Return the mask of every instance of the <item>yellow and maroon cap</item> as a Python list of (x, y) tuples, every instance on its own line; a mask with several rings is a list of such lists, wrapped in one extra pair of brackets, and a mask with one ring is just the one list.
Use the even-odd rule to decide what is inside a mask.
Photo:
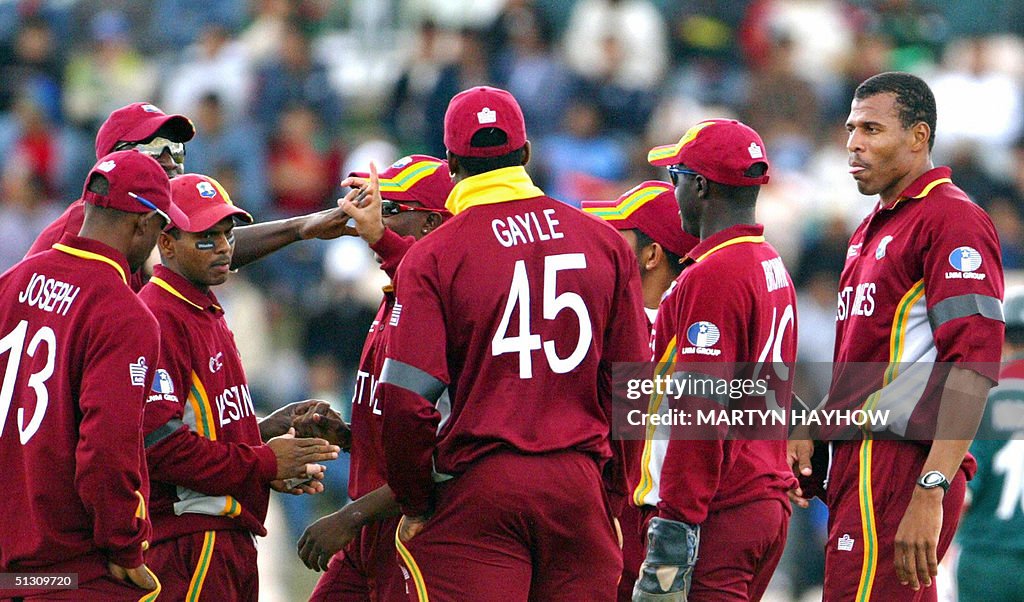
[[(381, 195), (382, 199), (403, 202), (418, 202), (423, 206), (440, 211), (446, 210), (445, 203), (454, 185), (451, 179), (446, 161), (427, 155), (410, 155), (400, 159), (378, 174)], [(351, 172), (350, 176), (368, 179), (370, 174), (363, 172)]]
[(206, 175), (192, 173), (179, 176), (170, 180), (171, 196), (174, 202), (188, 218), (189, 225), (180, 229), (189, 232), (202, 232), (212, 227), (225, 218), (231, 216), (245, 223), (252, 223), (253, 219), (249, 213), (234, 205), (226, 191), (216, 180)]
[(645, 181), (623, 194), (616, 201), (583, 201), (582, 206), (583, 211), (600, 218), (619, 230), (637, 229), (641, 231), (667, 250), (682, 258), (700, 241), (682, 230), (678, 207), (672, 186), (662, 181)]
[[(769, 180), (768, 171), (769, 164), (763, 141), (756, 131), (739, 121), (728, 119), (710, 119), (698, 123), (690, 128), (676, 144), (655, 147), (649, 151), (648, 160), (652, 165), (664, 167), (681, 164), (713, 181), (724, 185), (741, 187), (766, 184)], [(761, 175), (747, 176), (748, 170), (757, 163), (765, 163), (765, 170)]]

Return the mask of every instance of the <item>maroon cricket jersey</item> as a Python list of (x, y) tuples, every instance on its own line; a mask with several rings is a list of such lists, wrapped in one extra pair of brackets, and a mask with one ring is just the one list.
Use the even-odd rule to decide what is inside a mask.
[(155, 542), (194, 532), (218, 529), (243, 529), (262, 536), (269, 498), (269, 483), (276, 477), (277, 461), (271, 449), (262, 443), (253, 404), (239, 354), (219, 303), (212, 292), (202, 292), (183, 277), (158, 264), (150, 281), (138, 295), (162, 325), (161, 357), (145, 409), (146, 452), (152, 484), (151, 516)]
[[(635, 254), (611, 226), (544, 195), (521, 167), (509, 167), (468, 178), (457, 185), (446, 203), (456, 216), (413, 247), (400, 265), (396, 281), (397, 300), (388, 321), (387, 359), (380, 380), (384, 418), (383, 439), (389, 482), (406, 514), (419, 515), (428, 510), (435, 476), (457, 475), (482, 456), (501, 449), (533, 454), (572, 449), (590, 454), (602, 462), (614, 456), (613, 464), (604, 468), (612, 506), (620, 505), (625, 493), (621, 441), (610, 441), (610, 369), (613, 362), (639, 362), (650, 356)], [(447, 388), (451, 413), (443, 417), (434, 406)]]
[[(778, 252), (764, 238), (762, 225), (735, 225), (706, 238), (690, 251), (673, 292), (663, 301), (655, 326), (655, 357), (677, 380), (704, 375), (727, 380), (764, 378), (767, 383), (767, 394), (717, 398), (683, 395), (678, 400), (660, 399), (695, 419), (697, 411), (717, 413), (739, 409), (781, 412), (788, 419), (792, 394), (792, 380), (788, 373), (795, 365), (797, 332), (795, 289)], [(747, 435), (726, 439), (725, 435), (738, 436), (725, 424), (718, 425), (719, 438), (690, 440), (674, 425), (668, 445), (647, 445), (641, 465), (641, 482), (632, 494), (635, 504), (657, 505), (662, 517), (700, 525), (709, 513), (761, 499), (777, 499), (786, 504), (786, 491), (797, 483), (786, 460), (786, 428), (780, 428), (777, 436), (757, 424)], [(756, 375), (748, 370), (754, 364), (763, 362)], [(665, 449), (663, 459), (654, 455), (660, 449)]]
[[(839, 287), (833, 378), (826, 409), (851, 410), (860, 408), (891, 411), (884, 435), (928, 440), (913, 433), (931, 433), (936, 420), (943, 379), (929, 376), (932, 363), (962, 364), (997, 382), (1004, 328), (1001, 307), (1004, 286), (999, 240), (988, 215), (951, 182), (949, 167), (938, 167), (923, 174), (889, 207), (878, 206), (853, 233)], [(839, 429), (824, 428), (822, 438), (836, 436)]]
[[(66, 233), (74, 235), (78, 234), (84, 222), (84, 211), (85, 201), (78, 199), (69, 205), (65, 211), (39, 234), (27, 253), (25, 257), (50, 249), (52, 245), (60, 241), (61, 237)], [(129, 274), (129, 284), (134, 292), (138, 292), (145, 283), (143, 274), (141, 270)]]
[(128, 568), (140, 565), (150, 530), (147, 505), (148, 487), (142, 432), (143, 406), (159, 354), (159, 330), (156, 320), (126, 284), (130, 269), (123, 254), (98, 241), (65, 234), (54, 248), (21, 261), (0, 278), (0, 361), (4, 367), (0, 389), (0, 471), (7, 486), (0, 503), (0, 572), (76, 572), (81, 583), (107, 573), (108, 560)]
[[(394, 288), (390, 285), (385, 288), (384, 296), (364, 343), (358, 368), (352, 404), (350, 466), (348, 489), (349, 498), (355, 500), (384, 485), (386, 481), (383, 446), (381, 441), (382, 417), (378, 384), (385, 358), (386, 324), (394, 304)], [(382, 238), (371, 247), (382, 258), (381, 268), (393, 279), (398, 266), (407, 251), (416, 240), (411, 237), (402, 237), (387, 228)]]

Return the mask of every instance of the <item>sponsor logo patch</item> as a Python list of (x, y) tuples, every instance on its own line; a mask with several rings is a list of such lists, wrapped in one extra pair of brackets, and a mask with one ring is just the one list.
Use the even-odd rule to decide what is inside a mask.
[(482, 110), (477, 113), (478, 124), (489, 124), (496, 123), (497, 119), (497, 113), (493, 110), (485, 106)]
[(852, 551), (855, 543), (855, 540), (848, 535), (850, 534), (844, 534), (838, 541), (838, 547), (837, 545), (839, 551)]
[(720, 333), (719, 329), (715, 324), (705, 321), (692, 323), (687, 330), (687, 339), (691, 345), (698, 347), (705, 348), (714, 346), (718, 341), (720, 337)]
[(968, 246), (963, 246), (954, 250), (949, 257), (949, 263), (955, 269), (961, 272), (973, 272), (979, 269), (982, 264), (982, 255), (975, 249)]
[(156, 371), (151, 389), (154, 393), (163, 394), (173, 394), (174, 390), (173, 383), (169, 374), (165, 369), (157, 369)]
[(885, 235), (879, 243), (878, 247), (876, 248), (875, 259), (880, 260), (885, 257), (886, 253), (887, 245), (893, 240), (893, 236), (889, 235)]
[(203, 181), (196, 184), (196, 187), (199, 193), (202, 198), (213, 198), (216, 196), (217, 192), (213, 185), (208, 182)]
[(132, 386), (144, 387), (146, 376), (148, 372), (148, 366), (144, 356), (140, 356), (136, 362), (130, 362), (129, 367), (130, 381)]

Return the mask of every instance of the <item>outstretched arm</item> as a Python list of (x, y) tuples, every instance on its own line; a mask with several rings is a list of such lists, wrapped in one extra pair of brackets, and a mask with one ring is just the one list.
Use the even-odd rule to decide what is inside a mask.
[(231, 267), (236, 269), (255, 261), (290, 244), (301, 240), (316, 239), (333, 239), (345, 235), (355, 235), (354, 231), (348, 225), (349, 217), (339, 206), (307, 215), (238, 227), (234, 231), (236, 238), (236, 244)]

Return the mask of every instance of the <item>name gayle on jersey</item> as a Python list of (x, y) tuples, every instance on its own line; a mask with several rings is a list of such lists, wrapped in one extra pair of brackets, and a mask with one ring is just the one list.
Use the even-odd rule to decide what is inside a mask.
[(559, 220), (554, 219), (555, 209), (546, 209), (542, 211), (543, 219), (538, 216), (536, 212), (531, 211), (524, 214), (509, 216), (503, 219), (492, 219), (492, 230), (499, 244), (507, 248), (521, 244), (531, 243), (563, 238), (564, 234), (558, 230)]
[(63, 316), (67, 314), (80, 292), (80, 287), (72, 284), (55, 279), (39, 273), (33, 273), (25, 289), (18, 294), (18, 301), (46, 312), (56, 313)]

